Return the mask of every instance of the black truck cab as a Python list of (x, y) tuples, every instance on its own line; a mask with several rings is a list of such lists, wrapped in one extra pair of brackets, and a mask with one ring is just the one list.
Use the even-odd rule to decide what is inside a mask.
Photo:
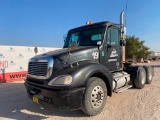
[(72, 42), (76, 42), (78, 46), (93, 46), (98, 47), (98, 51), (97, 52), (93, 52), (92, 57), (93, 55), (93, 59), (98, 59), (99, 63), (104, 65), (104, 66), (108, 68), (109, 71), (114, 71), (118, 70), (122, 68), (121, 61), (122, 63), (122, 47), (120, 43), (120, 28), (121, 26), (110, 22), (104, 21), (106, 22), (101, 22), (93, 24), (87, 25), (77, 28), (73, 29), (69, 31), (65, 42), (64, 48), (67, 48)]

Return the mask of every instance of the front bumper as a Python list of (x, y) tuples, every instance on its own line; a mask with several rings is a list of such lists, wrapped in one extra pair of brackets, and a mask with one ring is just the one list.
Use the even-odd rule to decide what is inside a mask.
[(27, 91), (29, 97), (33, 100), (33, 96), (34, 97), (38, 98), (38, 103), (45, 105), (51, 106), (52, 107), (56, 109), (63, 110), (73, 110), (80, 109), (82, 106), (82, 101), (84, 94), (85, 88), (83, 87), (84, 88), (79, 88), (72, 90), (55, 90), (44, 88), (30, 84), (29, 84), (25, 82), (25, 84)]

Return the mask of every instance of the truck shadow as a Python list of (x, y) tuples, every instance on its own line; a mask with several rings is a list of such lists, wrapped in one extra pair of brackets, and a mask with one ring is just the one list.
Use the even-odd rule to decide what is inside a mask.
[(7, 118), (19, 120), (26, 119), (38, 120), (42, 119), (46, 119), (51, 117), (60, 119), (64, 117), (87, 117), (81, 110), (71, 111), (62, 111), (56, 110), (46, 106), (34, 103), (27, 95), (25, 87), (23, 83), (24, 82), (13, 82), (11, 83), (4, 83), (0, 84), (0, 118), (4, 119)]

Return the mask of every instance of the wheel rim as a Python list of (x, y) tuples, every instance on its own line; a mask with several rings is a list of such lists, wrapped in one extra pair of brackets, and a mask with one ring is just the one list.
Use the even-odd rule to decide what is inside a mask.
[(93, 88), (91, 95), (91, 103), (92, 107), (97, 108), (100, 106), (101, 106), (102, 102), (103, 104), (104, 96), (104, 92), (101, 86), (97, 86)]
[(150, 82), (152, 79), (152, 70), (150, 68), (149, 72), (149, 76), (148, 77)]
[(142, 74), (142, 78), (141, 83), (144, 84), (145, 84), (146, 80), (145, 72), (142, 72), (141, 76)]

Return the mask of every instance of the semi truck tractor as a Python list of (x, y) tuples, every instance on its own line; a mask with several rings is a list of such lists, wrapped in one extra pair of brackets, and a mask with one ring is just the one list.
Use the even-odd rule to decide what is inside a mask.
[(122, 11), (120, 15), (120, 23), (118, 24), (106, 21), (95, 23), (89, 22), (85, 25), (69, 30), (67, 36), (65, 37), (63, 49), (53, 51), (36, 56), (30, 59), (28, 65), (28, 74), (25, 80), (25, 85), (27, 92), (28, 96), (35, 102), (41, 104), (46, 105), (59, 110), (68, 110), (68, 111), (80, 109), (86, 114), (90, 116), (96, 115), (102, 111), (106, 103), (107, 97), (109, 96), (111, 97), (113, 92), (119, 93), (132, 87), (140, 89), (144, 88), (145, 84), (150, 84), (154, 75), (154, 69), (150, 66), (139, 66), (130, 64), (126, 62), (125, 57), (125, 44), (126, 28), (123, 22), (124, 12)]

